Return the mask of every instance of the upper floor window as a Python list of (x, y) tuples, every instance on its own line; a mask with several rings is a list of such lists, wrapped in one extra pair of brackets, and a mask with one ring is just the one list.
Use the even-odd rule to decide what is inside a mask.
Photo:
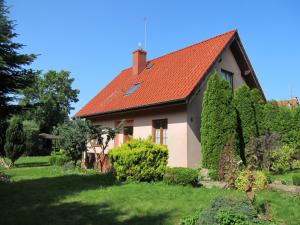
[(153, 120), (153, 141), (157, 144), (167, 145), (167, 141), (168, 137), (167, 132), (167, 123), (168, 125), (167, 119), (162, 119), (160, 120)]
[(233, 73), (222, 69), (220, 73), (220, 77), (228, 81), (231, 87), (233, 87)]

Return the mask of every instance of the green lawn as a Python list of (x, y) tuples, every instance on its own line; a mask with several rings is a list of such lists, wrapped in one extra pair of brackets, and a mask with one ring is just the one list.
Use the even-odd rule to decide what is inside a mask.
[(300, 168), (296, 169), (295, 169), (292, 171), (287, 173), (275, 175), (271, 175), (271, 179), (272, 181), (277, 180), (286, 182), (288, 184), (292, 185), (293, 181), (292, 183), (292, 176), (295, 174), (300, 174)]
[[(206, 208), (210, 201), (218, 195), (243, 197), (244, 193), (234, 190), (226, 190), (198, 188), (175, 186), (168, 186), (161, 183), (138, 183), (116, 184), (109, 176), (97, 174), (93, 171), (86, 171), (67, 169), (63, 169), (59, 167), (49, 166), (47, 157), (28, 157), (18, 160), (15, 168), (8, 170), (1, 169), (14, 181), (10, 184), (0, 184), (0, 209), (1, 215), (0, 224), (8, 225), (12, 224), (17, 225), (27, 224), (33, 225), (38, 224), (46, 225), (51, 224), (60, 225), (92, 225), (96, 224), (111, 225), (126, 224), (130, 225), (141, 224), (151, 225), (160, 224), (177, 224), (183, 216), (187, 215), (198, 209)], [(275, 220), (282, 223), (298, 225), (300, 220), (300, 198), (279, 192), (264, 191), (258, 194), (258, 201), (265, 200), (270, 202), (272, 214)]]

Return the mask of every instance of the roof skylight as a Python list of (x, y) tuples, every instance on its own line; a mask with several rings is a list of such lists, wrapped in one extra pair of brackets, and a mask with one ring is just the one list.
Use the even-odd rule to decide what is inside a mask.
[(141, 82), (134, 84), (125, 94), (125, 96), (127, 96), (131, 94), (140, 86)]

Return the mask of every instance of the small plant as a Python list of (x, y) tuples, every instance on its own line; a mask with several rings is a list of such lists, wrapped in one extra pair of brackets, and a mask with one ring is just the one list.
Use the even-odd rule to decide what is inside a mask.
[(235, 186), (238, 190), (245, 191), (249, 185), (249, 183), (251, 180), (252, 177), (253, 179), (253, 191), (265, 189), (266, 186), (268, 182), (268, 178), (267, 177), (263, 171), (258, 171), (244, 170), (239, 173), (235, 182)]
[(209, 176), (211, 180), (216, 181), (218, 181), (219, 180), (218, 171), (214, 169), (210, 169), (208, 175)]
[(163, 178), (163, 180), (166, 184), (170, 184), (175, 185), (173, 184), (184, 185), (189, 185), (196, 186), (198, 183), (198, 175), (199, 177), (198, 171), (190, 168), (175, 167), (177, 168), (168, 168)]
[(201, 210), (198, 210), (196, 211), (192, 214), (183, 218), (184, 219), (181, 219), (180, 225), (196, 225), (197, 221), (198, 221), (200, 216)]
[(238, 162), (236, 154), (235, 145), (233, 140), (231, 140), (226, 144), (225, 148), (221, 154), (220, 159), (218, 176), (220, 181), (224, 181), (228, 183), (229, 187), (234, 187), (234, 183), (237, 175), (239, 165)]
[(241, 225), (255, 223), (259, 221), (258, 214), (256, 210), (249, 201), (245, 200), (239, 200), (232, 198), (218, 197), (214, 199), (209, 207), (201, 213), (200, 217), (196, 224), (201, 225), (224, 224), (224, 225), (239, 224), (243, 224)]
[(293, 184), (297, 186), (300, 186), (300, 174), (295, 174), (294, 176), (293, 174), (292, 181), (293, 179)]
[(71, 159), (71, 158), (67, 156), (64, 150), (65, 149), (60, 149), (60, 151), (58, 152), (53, 151), (50, 156), (49, 161), (50, 165), (55, 165), (60, 166), (64, 165), (72, 160)]

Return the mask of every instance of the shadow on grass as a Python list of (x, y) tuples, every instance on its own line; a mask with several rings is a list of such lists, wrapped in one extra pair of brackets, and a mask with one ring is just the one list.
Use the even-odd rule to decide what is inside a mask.
[(164, 224), (165, 219), (169, 217), (167, 212), (156, 214), (150, 214), (139, 216), (130, 216), (114, 209), (108, 204), (89, 204), (82, 202), (74, 202), (62, 203), (61, 200), (68, 196), (79, 192), (101, 188), (105, 188), (116, 184), (113, 177), (108, 174), (95, 174), (93, 175), (71, 175), (65, 176), (44, 178), (33, 180), (26, 180), (0, 185), (0, 207), (1, 217), (0, 224), (19, 224), (17, 225), (28, 224), (32, 225), (39, 224), (48, 225), (52, 224), (73, 225), (92, 225), (96, 224), (111, 225), (128, 224), (128, 225), (151, 224)]
[(49, 163), (47, 162), (34, 162), (30, 163), (17, 163), (16, 162), (15, 167), (19, 168), (30, 167), (36, 167), (49, 166)]

